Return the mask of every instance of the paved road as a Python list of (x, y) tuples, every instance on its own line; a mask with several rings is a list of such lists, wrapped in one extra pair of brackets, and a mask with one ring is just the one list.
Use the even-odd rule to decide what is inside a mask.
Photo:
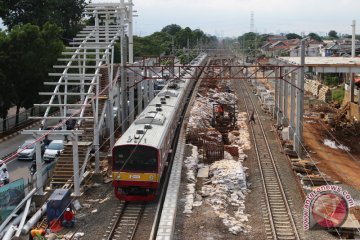
[[(17, 157), (13, 157), (15, 158), (9, 159), (6, 162), (8, 169), (10, 177), (10, 181), (14, 181), (21, 178), (24, 178), (25, 183), (26, 182), (31, 179), (30, 178), (30, 174), (29, 169), (32, 163), (32, 161), (17, 160)], [(33, 138), (29, 135), (24, 135), (20, 134), (16, 136), (1, 143), (0, 144), (0, 159), (12, 153), (16, 152), (20, 145), (21, 146), (24, 142), (24, 141), (29, 139), (33, 140)], [(60, 139), (64, 139), (60, 136), (52, 136), (48, 138), (51, 140)], [(31, 129), (38, 129), (39, 127), (40, 126), (36, 126)]]

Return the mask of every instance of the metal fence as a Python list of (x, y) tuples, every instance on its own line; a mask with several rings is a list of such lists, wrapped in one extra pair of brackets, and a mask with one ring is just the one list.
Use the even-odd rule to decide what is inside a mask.
[(34, 108), (23, 111), (19, 113), (19, 121), (17, 125), (16, 124), (16, 115), (8, 116), (10, 117), (6, 118), (6, 129), (4, 129), (3, 125), (4, 119), (1, 119), (0, 117), (0, 134), (10, 130), (16, 127), (18, 127), (20, 128), (25, 125), (32, 121), (32, 120), (29, 119), (30, 116), (40, 116), (44, 114), (45, 110), (45, 108), (41, 107), (34, 107)]
[(13, 210), (21, 201), (25, 196), (24, 185), (24, 179), (19, 179), (15, 181), (1, 187), (0, 188), (0, 223), (5, 220), (8, 216)]
[(208, 137), (207, 134), (207, 130), (205, 129), (192, 129), (190, 130), (188, 129), (186, 137), (186, 142), (196, 146), (200, 149), (202, 149), (203, 156), (204, 162), (210, 163), (224, 158), (224, 143), (222, 142), (215, 142)]

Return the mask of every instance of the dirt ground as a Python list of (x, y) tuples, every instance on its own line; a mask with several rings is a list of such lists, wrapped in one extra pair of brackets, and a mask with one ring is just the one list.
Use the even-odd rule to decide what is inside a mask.
[[(310, 118), (304, 117), (304, 138), (305, 144), (310, 154), (311, 159), (315, 162), (319, 162), (317, 165), (320, 171), (331, 177), (335, 181), (340, 181), (340, 182), (351, 186), (360, 191), (360, 180), (359, 176), (360, 168), (360, 153), (359, 149), (360, 145), (360, 135), (356, 136), (350, 133), (349, 130), (339, 129), (332, 131), (332, 128), (321, 119), (315, 118)], [(345, 150), (330, 148), (323, 143), (324, 139), (335, 140), (335, 139), (341, 144), (350, 148), (350, 152), (346, 152)], [(305, 115), (318, 115), (315, 105), (311, 110), (308, 105), (311, 101), (305, 102)], [(273, 89), (272, 85), (268, 83), (268, 81), (264, 79), (260, 79), (259, 81), (264, 84), (269, 89)], [(290, 96), (288, 100), (289, 105), (288, 110), (288, 115), (290, 115)], [(307, 94), (306, 97), (310, 98), (314, 97)], [(321, 103), (321, 105), (326, 105), (325, 103)]]
[[(350, 134), (343, 130), (337, 130), (336, 132), (332, 132), (330, 126), (326, 124), (321, 120), (317, 120), (321, 122), (320, 123), (316, 121), (309, 121), (304, 123), (304, 137), (305, 143), (310, 151), (310, 156), (315, 162), (319, 162), (318, 167), (321, 171), (336, 181), (339, 181), (355, 188), (360, 191), (360, 180), (359, 176), (360, 168), (360, 153), (359, 149), (360, 145), (360, 137)], [(341, 144), (350, 148), (350, 152), (349, 153), (344, 150), (331, 148), (323, 144), (324, 139), (329, 139), (333, 140), (334, 136)]]

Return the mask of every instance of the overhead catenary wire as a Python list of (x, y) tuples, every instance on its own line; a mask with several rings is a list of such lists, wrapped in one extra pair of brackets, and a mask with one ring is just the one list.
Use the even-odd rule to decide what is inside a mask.
[[(330, 184), (328, 182), (316, 165), (314, 160), (311, 157), (311, 160), (315, 167), (317, 169), (321, 176), (324, 180), (327, 186), (328, 185)], [(313, 186), (315, 186), (314, 182), (312, 180), (309, 176), (307, 170), (306, 172), (306, 176), (310, 181)], [(335, 230), (340, 238), (341, 238), (341, 235), (339, 231), (335, 228)], [(305, 147), (301, 141), (300, 143), (306, 152), (307, 152), (307, 151)], [(258, 113), (256, 108), (255, 107), (255, 111), (258, 117)], [(322, 200), (321, 201), (321, 203), (323, 204), (324, 208), (325, 206)], [(328, 210), (325, 207), (326, 211)], [(354, 220), (352, 219), (351, 219), (352, 221)], [(357, 229), (358, 231), (360, 230), (358, 229)]]
[[(317, 166), (316, 163), (309, 152), (306, 148), (303, 142), (301, 142), (299, 136), (296, 136), (300, 143), (301, 147), (306, 153), (313, 165), (319, 173), (322, 179), (323, 179), (327, 186), (330, 186), (330, 184), (325, 176), (320, 170)], [(304, 168), (306, 173), (306, 176), (309, 180), (311, 182), (312, 186), (315, 186), (314, 182), (312, 180), (309, 176), (309, 175), (308, 171)], [(290, 129), (291, 129), (294, 131), (296, 130), (289, 124), (288, 119), (286, 116), (285, 120), (288, 124)], [(354, 224), (355, 220), (355, 218), (354, 220), (350, 214), (350, 219)], [(341, 239), (341, 235), (338, 231), (336, 227), (335, 230), (338, 234)], [(360, 228), (357, 228), (357, 232), (359, 232), (360, 234)], [(348, 151), (346, 151), (348, 154), (352, 156)], [(304, 128), (304, 123), (299, 123), (302, 124)], [(349, 179), (345, 176), (342, 176), (347, 179)], [(299, 154), (298, 152), (297, 154)]]

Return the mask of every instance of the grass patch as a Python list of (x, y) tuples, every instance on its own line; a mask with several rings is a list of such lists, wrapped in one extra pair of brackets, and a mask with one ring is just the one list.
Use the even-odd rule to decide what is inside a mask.
[(342, 86), (332, 90), (331, 95), (332, 93), (332, 100), (335, 101), (336, 101), (341, 104), (344, 98), (345, 93), (345, 89), (344, 86)]

